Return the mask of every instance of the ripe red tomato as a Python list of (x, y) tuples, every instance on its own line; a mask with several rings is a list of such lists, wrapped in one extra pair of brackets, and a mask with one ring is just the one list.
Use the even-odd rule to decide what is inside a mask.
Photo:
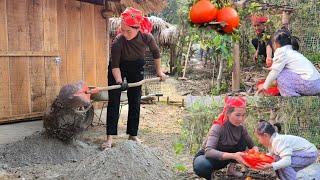
[(190, 19), (192, 23), (198, 24), (207, 23), (212, 21), (216, 18), (218, 11), (214, 4), (212, 4), (210, 0), (200, 0), (192, 6), (190, 11), (189, 14)]
[[(268, 88), (265, 92), (266, 95), (275, 96), (279, 95), (280, 93), (280, 92), (277, 86), (277, 82), (273, 83), (271, 87)], [(259, 88), (262, 87), (265, 81), (266, 80), (262, 80), (258, 81), (256, 85), (258, 89)]]
[(249, 150), (243, 157), (243, 158), (250, 166), (254, 168), (256, 167), (258, 163), (270, 163), (274, 162), (274, 158), (263, 153), (255, 151), (255, 152)]
[(240, 18), (237, 12), (234, 8), (230, 7), (224, 7), (218, 11), (217, 18), (217, 22), (223, 23), (224, 21), (225, 25), (222, 29), (225, 33), (231, 33), (238, 27), (240, 22)]

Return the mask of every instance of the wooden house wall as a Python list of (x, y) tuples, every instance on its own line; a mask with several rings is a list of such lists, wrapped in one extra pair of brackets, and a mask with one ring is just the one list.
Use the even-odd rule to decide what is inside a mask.
[[(51, 103), (58, 93), (61, 86), (65, 84), (83, 80), (89, 85), (104, 86), (107, 84), (107, 54), (106, 21), (101, 15), (102, 6), (87, 3), (74, 0), (0, 0), (0, 123), (3, 123), (41, 115)], [(62, 63), (56, 63), (56, 57), (61, 57)]]

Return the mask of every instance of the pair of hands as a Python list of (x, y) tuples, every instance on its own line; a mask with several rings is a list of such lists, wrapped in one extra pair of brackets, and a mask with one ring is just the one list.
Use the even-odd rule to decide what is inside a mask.
[[(125, 79), (121, 82), (116, 82), (118, 83), (116, 84), (121, 86), (120, 89), (122, 91), (126, 91), (128, 88), (128, 84), (126, 78), (123, 78)], [(164, 81), (167, 77), (163, 72), (160, 72), (156, 74), (158, 75), (156, 76), (160, 77), (160, 81)]]
[(161, 71), (157, 73), (157, 76), (160, 77), (160, 81), (165, 81), (167, 77), (167, 75)]
[[(243, 156), (246, 154), (243, 152), (235, 152), (237, 153), (233, 153), (233, 159), (240, 163), (245, 164), (243, 165), (249, 166), (246, 162), (242, 157)], [(259, 151), (259, 148), (256, 146), (255, 145), (252, 149), (256, 150), (254, 151)]]
[(265, 92), (267, 90), (262, 87), (264, 86), (260, 86), (260, 88), (259, 86), (255, 94), (256, 95), (258, 95)]
[[(272, 63), (272, 58), (271, 57), (267, 57), (266, 60), (266, 67), (269, 68), (271, 67)], [(258, 63), (258, 51), (256, 51), (253, 57), (253, 61), (256, 63)]]
[[(241, 163), (247, 166), (248, 167), (250, 167), (242, 157), (243, 155), (244, 157), (244, 153), (242, 152), (235, 152), (237, 153), (233, 153), (233, 159), (240, 163)], [(252, 170), (266, 170), (272, 168), (272, 164), (266, 163), (260, 163), (255, 167), (257, 168)], [(257, 151), (259, 151), (259, 148), (255, 146), (255, 147), (252, 148), (255, 149)]]

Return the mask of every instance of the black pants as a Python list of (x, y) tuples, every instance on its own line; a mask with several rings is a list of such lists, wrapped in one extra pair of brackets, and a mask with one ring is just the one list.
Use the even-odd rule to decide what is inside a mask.
[[(129, 109), (128, 116), (127, 125), (127, 129), (126, 133), (132, 136), (137, 136), (138, 132), (139, 121), (140, 113), (141, 91), (141, 86), (136, 87), (128, 88), (127, 92)], [(119, 114), (120, 100), (121, 92), (120, 88), (115, 90), (111, 90), (107, 93), (109, 93), (109, 98), (107, 110), (107, 135), (117, 135), (118, 122), (119, 118)], [(130, 61), (120, 64), (120, 68), (122, 79), (127, 78), (128, 83), (132, 83), (137, 82), (143, 80), (144, 75), (144, 71), (143, 67), (144, 63), (144, 60), (137, 60), (135, 61)], [(109, 65), (108, 76), (108, 84), (109, 86), (117, 84), (112, 74), (112, 70)]]
[[(220, 160), (216, 159), (208, 158), (205, 157), (205, 152), (204, 150), (200, 150), (195, 156), (194, 160), (193, 161), (193, 167), (195, 174), (208, 180), (210, 180), (212, 174), (214, 170), (218, 170), (224, 168), (230, 163), (233, 162), (237, 162), (234, 160)], [(218, 148), (219, 151), (226, 152), (230, 153), (241, 152), (245, 150), (247, 145), (241, 138), (237, 145), (233, 146), (225, 147)]]

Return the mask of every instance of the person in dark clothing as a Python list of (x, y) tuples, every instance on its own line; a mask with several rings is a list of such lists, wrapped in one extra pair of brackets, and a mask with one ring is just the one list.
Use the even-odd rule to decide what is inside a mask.
[(245, 119), (246, 109), (246, 100), (241, 97), (226, 97), (225, 104), (223, 112), (219, 115), (218, 119), (214, 121), (210, 129), (207, 137), (203, 144), (202, 148), (195, 156), (193, 163), (194, 172), (199, 176), (208, 179), (213, 179), (213, 171), (221, 169), (225, 167), (229, 164), (227, 174), (239, 177), (243, 177), (242, 173), (235, 170), (235, 162), (246, 164), (242, 157), (244, 151), (248, 148), (253, 148), (258, 149), (254, 145), (252, 140), (247, 131), (245, 127), (242, 125)]
[(252, 19), (252, 23), (254, 27), (257, 37), (253, 39), (252, 40), (252, 45), (254, 46), (256, 50), (253, 57), (253, 61), (257, 64), (261, 56), (263, 60), (265, 60), (267, 67), (270, 67), (272, 63), (273, 50), (272, 47), (272, 41), (270, 40), (267, 41), (263, 40), (263, 36), (265, 32), (266, 27), (265, 24), (268, 20), (268, 18), (266, 17), (253, 16)]
[(137, 137), (138, 131), (140, 112), (141, 90), (141, 86), (137, 87), (127, 88), (127, 83), (134, 83), (143, 80), (144, 76), (144, 65), (145, 63), (144, 58), (146, 49), (148, 46), (151, 52), (152, 52), (157, 73), (161, 80), (164, 80), (166, 76), (161, 70), (160, 50), (155, 41), (154, 37), (150, 33), (152, 29), (152, 24), (147, 18), (142, 16), (142, 12), (133, 8), (127, 8), (121, 15), (121, 21), (120, 34), (113, 40), (111, 50), (111, 62), (109, 63), (108, 76), (108, 85), (121, 85), (121, 89), (111, 90), (109, 92), (109, 99), (107, 111), (107, 140), (102, 144), (102, 148), (105, 149), (111, 148), (112, 142), (112, 135), (117, 135), (117, 131), (119, 115), (120, 97), (122, 91), (127, 90), (129, 110), (128, 115), (127, 130), (126, 132), (129, 136), (129, 140), (141, 142)]

